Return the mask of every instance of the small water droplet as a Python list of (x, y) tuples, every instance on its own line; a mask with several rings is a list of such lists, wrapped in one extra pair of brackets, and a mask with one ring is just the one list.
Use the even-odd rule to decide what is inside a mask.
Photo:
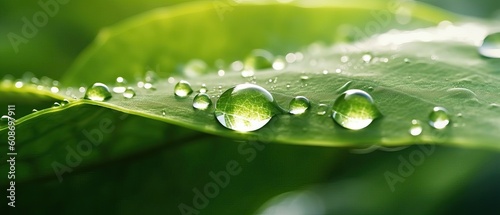
[(32, 109), (32, 112), (37, 112), (39, 110), (35, 109)]
[(409, 132), (412, 136), (417, 136), (421, 134), (423, 129), (422, 130), (421, 122), (419, 120), (413, 119), (411, 122), (411, 126)]
[(371, 124), (374, 119), (380, 116), (380, 113), (376, 107), (372, 98), (369, 94), (364, 91), (356, 89), (348, 90), (339, 96), (335, 101), (332, 108), (333, 110), (332, 118), (340, 125), (345, 128), (353, 130), (359, 130), (364, 128)]
[[(251, 54), (245, 59), (244, 64), (244, 70), (242, 71), (247, 71), (247, 72), (246, 76), (242, 73), (244, 77), (248, 77), (253, 76), (253, 72), (256, 70), (263, 69), (272, 68), (273, 56), (270, 52), (262, 49), (256, 49), (251, 52)], [(252, 75), (249, 74), (252, 73)]]
[(362, 56), (362, 60), (366, 63), (370, 63), (371, 59), (372, 61), (372, 56), (369, 54), (365, 54)]
[(166, 109), (162, 109), (161, 112), (162, 116), (166, 116), (166, 112), (167, 114)]
[(309, 79), (309, 76), (305, 75), (300, 76), (300, 79), (303, 81), (305, 81)]
[(442, 107), (434, 107), (432, 111), (429, 116), (429, 125), (437, 129), (443, 129), (450, 123), (448, 111), (444, 108)]
[(347, 56), (342, 56), (340, 59), (341, 62), (344, 63), (348, 62), (349, 61), (349, 57)]
[(64, 106), (69, 104), (70, 103), (68, 99), (63, 99), (60, 103), (61, 106)]
[(325, 75), (329, 74), (329, 71), (325, 69), (321, 72)]
[(483, 41), (482, 45), (480, 46), (478, 50), (481, 55), (485, 57), (492, 58), (500, 58), (500, 32), (496, 32), (498, 33), (493, 33), (486, 36)]
[(88, 99), (94, 101), (104, 101), (110, 99), (112, 96), (109, 89), (105, 84), (99, 83), (94, 83), (93, 85), (86, 90), (85, 94), (84, 99)]
[(273, 69), (278, 71), (282, 70), (286, 67), (286, 63), (285, 59), (281, 58), (283, 57), (279, 57), (275, 59), (272, 65), (272, 67)]
[(195, 96), (193, 100), (193, 104), (192, 104), (194, 108), (200, 110), (204, 110), (208, 109), (212, 102), (208, 95), (203, 93), (200, 93)]
[(24, 86), (24, 83), (21, 81), (17, 81), (16, 80), (15, 85), (16, 88), (20, 88)]
[(411, 63), (411, 60), (408, 58), (404, 58), (404, 62), (407, 63)]
[(51, 107), (59, 107), (62, 105), (58, 102), (54, 102), (53, 106)]
[(290, 101), (289, 106), (290, 111), (288, 112), (294, 115), (298, 115), (302, 114), (310, 107), (310, 103), (308, 99), (306, 97), (302, 96), (297, 96)]
[(205, 84), (202, 84), (200, 90), (199, 88), (199, 93), (207, 93), (208, 90)]
[(156, 90), (156, 89), (153, 85), (153, 84), (149, 82), (145, 82), (143, 87), (145, 88), (143, 89), (152, 90)]
[(288, 82), (286, 85), (286, 88), (290, 88), (291, 86), (290, 82), (289, 84)]
[(193, 91), (189, 82), (182, 80), (175, 85), (174, 90), (174, 94), (179, 97), (182, 98), (188, 97)]
[(245, 132), (258, 130), (268, 123), (278, 110), (274, 102), (274, 99), (270, 93), (265, 89), (259, 86), (252, 84), (241, 84), (227, 90), (221, 95), (216, 104), (215, 112), (214, 114), (218, 121), (225, 127), (236, 131)]
[(122, 95), (126, 98), (130, 99), (131, 98), (135, 97), (136, 94), (134, 89), (132, 87), (128, 87), (123, 93)]
[(328, 106), (325, 104), (319, 104), (318, 106), (317, 115), (325, 115), (328, 109)]
[(116, 83), (114, 87), (113, 88), (113, 92), (118, 93), (123, 93), (126, 89), (125, 85), (127, 84), (126, 80), (122, 77), (117, 77), (116, 79)]
[(83, 87), (79, 87), (79, 89), (78, 89), (80, 93), (85, 93), (86, 92), (86, 88), (82, 86)]
[(50, 91), (53, 93), (58, 93), (59, 92), (59, 88), (55, 86), (54, 86), (50, 88)]

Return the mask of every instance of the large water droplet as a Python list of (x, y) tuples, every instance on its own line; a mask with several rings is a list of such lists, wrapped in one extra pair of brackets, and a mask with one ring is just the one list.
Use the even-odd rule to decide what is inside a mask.
[(358, 130), (362, 129), (366, 127), (376, 118), (380, 116), (380, 113), (376, 107), (372, 98), (369, 94), (364, 91), (356, 89), (348, 90), (339, 96), (335, 101), (332, 108), (333, 112), (332, 117), (337, 123), (345, 128), (353, 130)]
[(135, 97), (136, 94), (134, 89), (132, 87), (128, 87), (123, 93), (122, 95), (126, 98), (130, 98), (128, 99)]
[(434, 107), (432, 111), (429, 116), (429, 125), (437, 129), (443, 129), (450, 123), (448, 111), (445, 108), (441, 107)]
[(113, 92), (118, 93), (122, 93), (126, 90), (126, 86), (125, 85), (127, 84), (126, 80), (122, 77), (117, 77), (116, 79), (116, 83), (114, 87), (113, 88)]
[(182, 80), (175, 85), (174, 90), (174, 94), (179, 97), (184, 98), (190, 95), (193, 91), (189, 82)]
[(200, 110), (204, 110), (208, 109), (208, 108), (212, 103), (212, 102), (208, 95), (204, 93), (200, 93), (196, 95), (193, 100), (193, 104), (192, 104), (194, 108)]
[(412, 136), (417, 136), (421, 134), (423, 129), (422, 128), (421, 124), (419, 120), (413, 119), (411, 122), (411, 126), (409, 132)]
[(238, 131), (245, 132), (258, 130), (268, 123), (277, 112), (277, 108), (274, 102), (272, 95), (265, 89), (259, 86), (251, 84), (241, 84), (227, 90), (221, 95), (216, 104), (215, 113), (214, 113), (218, 121), (227, 128)]
[(500, 58), (500, 31), (496, 33), (490, 34), (486, 36), (478, 50), (481, 55), (485, 57), (492, 58)]
[(94, 84), (86, 90), (84, 97), (86, 99), (88, 99), (94, 101), (104, 101), (110, 99), (112, 96), (109, 89), (105, 84), (100, 83), (96, 83)]
[(306, 97), (302, 96), (297, 96), (291, 100), (289, 105), (290, 113), (296, 115), (302, 114), (310, 107), (310, 103), (308, 99)]

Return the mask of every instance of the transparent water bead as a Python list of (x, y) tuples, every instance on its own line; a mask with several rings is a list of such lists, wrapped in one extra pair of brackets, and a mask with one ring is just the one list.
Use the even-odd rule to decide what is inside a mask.
[(328, 109), (328, 106), (325, 104), (319, 104), (318, 106), (317, 115), (321, 115), (319, 116), (325, 115)]
[(193, 108), (197, 109), (198, 110), (205, 110), (209, 108), (212, 103), (212, 102), (210, 98), (207, 94), (203, 93), (200, 93), (196, 95), (193, 100)]
[(411, 122), (411, 126), (409, 132), (412, 136), (417, 136), (421, 134), (423, 130), (421, 124), (422, 123), (418, 120), (414, 119)]
[(116, 83), (114, 87), (113, 88), (113, 92), (118, 93), (123, 93), (126, 89), (126, 84), (127, 84), (126, 80), (122, 77), (117, 77), (116, 79)]
[(437, 129), (443, 129), (447, 127), (447, 126), (450, 122), (448, 111), (445, 108), (441, 107), (434, 107), (432, 111), (429, 116), (429, 125)]
[(174, 94), (179, 97), (182, 98), (188, 97), (193, 91), (189, 82), (182, 80), (175, 85), (174, 90)]
[(333, 112), (332, 117), (338, 124), (345, 128), (353, 130), (359, 130), (364, 128), (371, 124), (373, 120), (381, 115), (376, 107), (372, 98), (367, 92), (357, 89), (352, 89), (346, 91), (339, 96), (335, 101), (332, 108)]
[(109, 89), (105, 84), (99, 83), (94, 83), (92, 86), (87, 89), (85, 93), (84, 98), (87, 99), (94, 101), (105, 101), (111, 98), (113, 96), (112, 95)]
[(310, 103), (308, 99), (306, 97), (302, 96), (297, 96), (290, 101), (289, 108), (290, 109), (289, 112), (290, 113), (294, 115), (298, 115), (302, 114), (310, 107)]
[(122, 95), (126, 98), (130, 99), (136, 96), (136, 94), (134, 88), (130, 87), (128, 87), (123, 93)]
[(241, 84), (227, 90), (221, 94), (216, 104), (214, 115), (221, 124), (225, 127), (236, 131), (245, 132), (258, 130), (268, 123), (278, 110), (274, 102), (273, 96), (265, 89), (257, 85), (251, 84)]
[(482, 56), (490, 58), (500, 58), (500, 32), (496, 32), (498, 33), (492, 33), (485, 37), (482, 44), (478, 49), (479, 52)]

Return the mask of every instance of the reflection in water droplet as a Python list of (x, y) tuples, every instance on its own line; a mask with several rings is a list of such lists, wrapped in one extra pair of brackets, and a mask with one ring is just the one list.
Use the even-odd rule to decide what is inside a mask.
[(200, 110), (204, 110), (208, 109), (208, 108), (212, 103), (212, 102), (208, 95), (203, 93), (200, 93), (195, 96), (193, 100), (193, 104), (192, 104), (194, 108)]
[(174, 90), (174, 94), (179, 97), (182, 98), (184, 98), (190, 95), (193, 91), (189, 82), (182, 80), (175, 85)]
[(270, 93), (265, 89), (259, 86), (251, 84), (241, 84), (227, 90), (221, 95), (216, 104), (215, 112), (215, 116), (217, 119), (224, 127), (237, 131), (245, 132), (258, 130), (268, 123), (278, 110), (274, 102), (274, 99)]
[(289, 106), (290, 111), (288, 112), (294, 115), (298, 115), (302, 114), (310, 107), (310, 103), (308, 99), (306, 97), (302, 96), (297, 96), (290, 101)]
[(496, 33), (490, 34), (486, 36), (478, 50), (481, 55), (485, 57), (492, 58), (500, 58), (500, 31)]
[(325, 104), (319, 104), (318, 106), (317, 113), (316, 111), (317, 115), (325, 115), (328, 109), (328, 106)]
[(444, 108), (442, 107), (434, 107), (432, 111), (429, 116), (429, 125), (437, 129), (443, 129), (450, 123), (448, 111)]
[(116, 83), (114, 87), (113, 88), (113, 92), (118, 93), (123, 93), (126, 89), (125, 85), (127, 84), (126, 80), (122, 77), (117, 77), (116, 79)]
[(112, 96), (109, 89), (105, 84), (99, 83), (95, 83), (85, 91), (84, 99), (88, 99), (94, 101), (104, 101), (110, 99)]
[(122, 95), (126, 98), (130, 99), (131, 98), (135, 97), (136, 94), (134, 89), (132, 87), (128, 87), (123, 93)]
[(422, 128), (421, 124), (419, 120), (413, 119), (411, 122), (411, 126), (409, 131), (412, 136), (417, 136), (421, 134), (422, 132)]
[(371, 124), (374, 119), (380, 116), (380, 113), (376, 107), (372, 98), (369, 94), (364, 91), (356, 89), (352, 89), (345, 92), (336, 99), (332, 108), (333, 112), (332, 117), (337, 123), (345, 128), (353, 130), (359, 130), (364, 128)]

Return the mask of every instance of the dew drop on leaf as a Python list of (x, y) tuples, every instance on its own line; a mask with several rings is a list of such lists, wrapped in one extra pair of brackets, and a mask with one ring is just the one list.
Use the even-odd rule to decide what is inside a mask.
[(84, 98), (87, 99), (94, 101), (104, 101), (110, 99), (112, 96), (109, 89), (105, 84), (99, 83), (94, 83), (93, 85), (86, 90)]
[(69, 100), (65, 99), (61, 101), (60, 104), (62, 106), (68, 105), (70, 103)]
[(270, 121), (273, 116), (277, 113), (278, 109), (275, 104), (273, 96), (265, 89), (257, 85), (251, 84), (241, 84), (227, 90), (221, 94), (216, 104), (214, 115), (219, 122), (225, 127), (233, 130), (242, 132), (253, 131), (260, 129)]
[(310, 107), (310, 103), (308, 99), (306, 97), (302, 96), (297, 96), (290, 101), (289, 108), (290, 109), (289, 112), (290, 113), (294, 115), (298, 115), (302, 114)]
[(434, 107), (432, 111), (429, 116), (429, 125), (437, 129), (443, 129), (448, 125), (450, 121), (448, 112), (445, 108), (441, 107)]
[(53, 106), (51, 107), (59, 107), (62, 105), (58, 102), (54, 102)]
[(190, 95), (193, 91), (189, 82), (182, 80), (175, 85), (174, 90), (174, 94), (179, 97), (182, 98), (184, 98)]
[(325, 104), (319, 104), (318, 106), (317, 115), (325, 115), (328, 109), (328, 106)]
[(208, 90), (205, 84), (202, 84), (200, 90), (199, 88), (199, 93), (206, 93)]
[(39, 110), (35, 109), (32, 109), (32, 112), (37, 112)]
[(486, 36), (478, 50), (481, 55), (485, 57), (492, 58), (500, 58), (500, 32), (496, 32), (498, 33), (493, 33)]
[(362, 56), (362, 60), (366, 63), (370, 63), (371, 59), (372, 59), (372, 55), (368, 54), (365, 54)]
[(356, 89), (351, 89), (341, 94), (335, 101), (332, 108), (333, 113), (332, 118), (340, 125), (345, 128), (353, 130), (359, 130), (364, 128), (371, 124), (374, 119), (380, 116), (380, 113), (375, 105), (373, 100), (371, 96), (364, 91)]
[(114, 87), (113, 88), (113, 92), (118, 93), (123, 93), (126, 89), (125, 85), (127, 84), (126, 80), (122, 77), (117, 77), (116, 79), (116, 83)]
[(412, 136), (417, 136), (421, 134), (422, 133), (422, 129), (421, 122), (419, 120), (413, 119), (411, 122), (411, 126), (409, 132)]
[(122, 95), (126, 98), (130, 99), (131, 98), (135, 97), (136, 94), (135, 91), (132, 87), (127, 87), (129, 88), (126, 88)]
[(200, 93), (196, 95), (193, 100), (193, 108), (197, 109), (198, 110), (204, 110), (208, 109), (212, 102), (208, 95), (204, 93)]

